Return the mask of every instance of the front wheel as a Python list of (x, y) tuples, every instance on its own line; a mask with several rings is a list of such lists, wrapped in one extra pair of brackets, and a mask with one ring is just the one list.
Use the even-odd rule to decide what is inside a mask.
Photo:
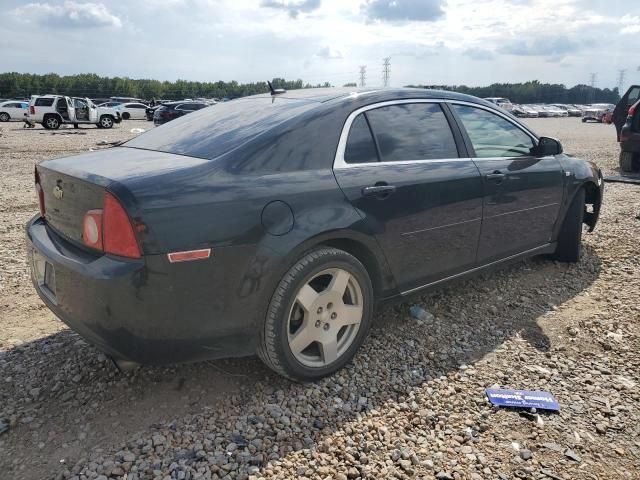
[(585, 191), (582, 187), (575, 195), (567, 211), (558, 236), (557, 247), (553, 258), (562, 262), (575, 263), (579, 261), (581, 249), (582, 226), (585, 213)]
[(113, 127), (114, 121), (112, 117), (105, 115), (100, 118), (98, 125), (101, 128), (109, 129)]
[(296, 381), (313, 381), (334, 373), (350, 361), (364, 341), (371, 326), (373, 310), (373, 288), (365, 267), (354, 257), (346, 252), (333, 248), (318, 248), (307, 253), (288, 271), (278, 285), (269, 305), (257, 352), (265, 364), (278, 373)]
[(620, 152), (619, 163), (621, 172), (631, 172), (640, 171), (640, 154), (631, 152), (622, 151)]

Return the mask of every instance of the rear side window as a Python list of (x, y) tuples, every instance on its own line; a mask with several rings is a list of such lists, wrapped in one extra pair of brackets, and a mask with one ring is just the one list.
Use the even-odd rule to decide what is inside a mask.
[(344, 157), (345, 162), (350, 164), (377, 162), (378, 158), (377, 152), (373, 137), (370, 129), (364, 114), (359, 114), (352, 124), (347, 141)]
[(302, 114), (318, 106), (317, 102), (265, 96), (266, 97), (250, 97), (222, 103), (176, 119), (159, 128), (155, 128), (125, 143), (124, 146), (186, 155), (200, 158), (213, 159), (241, 145), (251, 139), (292, 118)]
[(366, 115), (379, 147), (381, 161), (398, 161), (457, 158), (458, 154), (456, 145), (452, 131), (440, 105), (429, 103), (417, 103), (393, 105), (367, 111)]
[(500, 116), (485, 110), (473, 107), (453, 104), (453, 108), (460, 118), (472, 143), (477, 158), (512, 157), (531, 156), (531, 149), (534, 145), (532, 138), (517, 126)]
[(55, 99), (53, 98), (37, 98), (35, 101), (35, 106), (40, 106), (49, 107), (53, 105)]

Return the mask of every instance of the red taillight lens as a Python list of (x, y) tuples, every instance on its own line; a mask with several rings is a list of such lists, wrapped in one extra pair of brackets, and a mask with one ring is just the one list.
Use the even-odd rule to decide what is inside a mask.
[(35, 186), (38, 198), (39, 208), (41, 216), (44, 217), (45, 215), (45, 211), (44, 192), (41, 185), (40, 179), (40, 175), (36, 167), (35, 172)]
[(103, 248), (106, 253), (132, 258), (140, 258), (141, 254), (132, 224), (126, 212), (118, 200), (111, 194), (107, 192), (104, 197), (104, 204), (102, 224), (103, 234)]
[(140, 258), (141, 254), (135, 234), (129, 217), (119, 201), (111, 194), (105, 192), (103, 210), (90, 210), (85, 215), (83, 223), (83, 243), (91, 248), (103, 251), (110, 254), (131, 258)]
[(35, 108), (34, 106), (30, 106), (29, 109), (29, 113), (32, 115), (36, 114), (35, 113)]

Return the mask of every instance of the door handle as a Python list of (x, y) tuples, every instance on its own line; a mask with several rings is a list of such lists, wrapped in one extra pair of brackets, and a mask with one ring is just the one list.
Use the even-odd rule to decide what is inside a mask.
[(362, 188), (362, 195), (366, 197), (375, 196), (379, 198), (386, 198), (390, 195), (395, 192), (396, 188), (395, 186), (384, 184), (386, 185), (380, 185), (370, 186)]
[(501, 173), (501, 172), (497, 170), (490, 174), (488, 174), (484, 177), (488, 180), (493, 180), (497, 182), (495, 183), (500, 183), (506, 178), (506, 174)]

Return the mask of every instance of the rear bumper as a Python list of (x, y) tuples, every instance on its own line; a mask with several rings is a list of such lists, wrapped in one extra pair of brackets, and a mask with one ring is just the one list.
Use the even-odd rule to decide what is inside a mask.
[[(248, 355), (255, 351), (255, 339), (247, 333), (247, 326), (237, 317), (224, 317), (229, 311), (229, 293), (220, 289), (218, 297), (210, 288), (211, 284), (202, 284), (197, 281), (204, 267), (194, 262), (180, 266), (181, 271), (173, 273), (165, 255), (150, 255), (141, 260), (129, 260), (106, 255), (94, 256), (76, 247), (53, 232), (40, 217), (35, 217), (26, 226), (27, 248), (34, 288), (49, 309), (73, 330), (106, 353), (116, 358), (144, 364), (166, 364), (212, 358)], [(55, 273), (55, 291), (51, 291), (44, 284), (33, 262), (48, 262)], [(246, 315), (242, 308), (238, 308), (238, 315)]]

